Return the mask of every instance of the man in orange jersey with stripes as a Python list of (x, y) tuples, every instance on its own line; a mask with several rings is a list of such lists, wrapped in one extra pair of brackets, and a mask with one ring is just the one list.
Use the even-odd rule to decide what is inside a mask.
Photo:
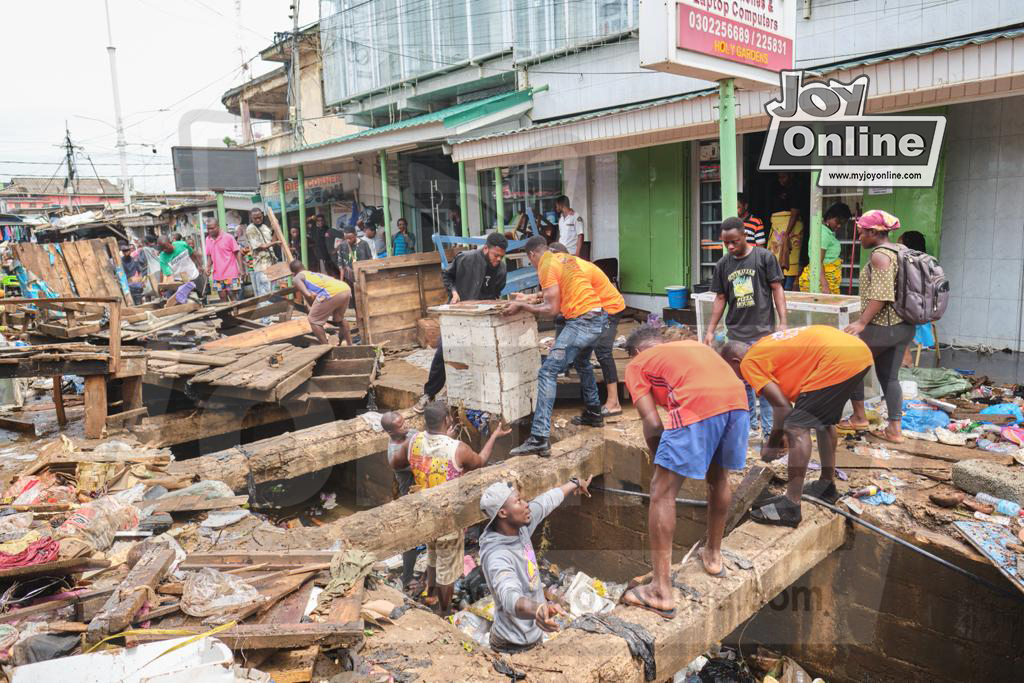
[[(784, 435), (789, 444), (787, 494), (762, 501), (751, 512), (751, 518), (760, 523), (797, 527), (801, 520), (801, 495), (806, 493), (831, 503), (839, 497), (834, 483), (837, 437), (835, 425), (840, 421), (845, 404), (860, 386), (873, 361), (870, 349), (857, 337), (824, 324), (780, 331), (762, 338), (751, 346), (735, 341), (726, 343), (721, 351), (723, 357), (759, 396), (767, 397), (773, 408), (774, 420), (771, 434), (762, 444), (762, 460), (773, 460), (781, 453)], [(810, 429), (816, 430), (821, 467), (819, 479), (805, 487), (804, 482), (811, 452)]]
[[(584, 352), (589, 359), (589, 352), (598, 341), (607, 324), (607, 316), (589, 278), (583, 273), (575, 259), (566, 254), (557, 254), (549, 251), (546, 240), (539, 235), (528, 239), (524, 249), (532, 265), (537, 269), (543, 300), (539, 304), (521, 300), (510, 303), (504, 312), (508, 315), (524, 310), (537, 314), (562, 315), (566, 322), (539, 371), (537, 394), (530, 436), (518, 447), (509, 451), (511, 455), (537, 454), (543, 456), (550, 455), (549, 437), (558, 376)], [(601, 403), (593, 369), (588, 362), (578, 367), (585, 407), (581, 417), (588, 426), (602, 426)]]
[[(589, 261), (575, 256), (577, 264), (589, 279), (601, 302), (602, 307), (608, 316), (608, 324), (593, 350), (601, 369), (606, 388), (606, 400), (601, 410), (603, 417), (619, 415), (622, 411), (619, 400), (617, 367), (613, 357), (613, 347), (617, 334), (620, 317), (626, 308), (624, 298), (601, 268)], [(556, 253), (567, 253), (566, 247), (558, 241), (549, 245), (549, 250)], [(575, 365), (578, 371), (580, 363), (590, 364), (590, 353), (577, 355)], [(583, 424), (582, 415), (572, 418), (573, 425)]]
[[(706, 480), (708, 505), (706, 543), (699, 554), (706, 573), (719, 577), (727, 575), (720, 551), (731, 497), (727, 471), (742, 469), (745, 464), (749, 431), (749, 416), (744, 384), (730, 372), (728, 364), (710, 347), (695, 341), (664, 342), (661, 328), (645, 327), (638, 328), (627, 340), (626, 347), (631, 359), (626, 371), (626, 383), (642, 423), (644, 438), (653, 457), (654, 469), (650, 488), (649, 531), (652, 572), (651, 582), (632, 587), (622, 596), (622, 603), (652, 611), (668, 619), (676, 612), (670, 571), (674, 530), (676, 521), (675, 500), (684, 478)], [(658, 407), (667, 410), (668, 424), (663, 423)]]

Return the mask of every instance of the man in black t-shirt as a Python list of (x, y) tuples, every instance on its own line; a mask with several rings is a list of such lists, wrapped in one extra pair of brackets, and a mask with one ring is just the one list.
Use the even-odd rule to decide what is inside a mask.
[[(711, 290), (716, 296), (704, 341), (709, 345), (713, 343), (717, 326), (727, 306), (725, 321), (729, 340), (750, 344), (769, 334), (787, 328), (786, 305), (783, 283), (784, 277), (778, 261), (767, 249), (747, 243), (743, 221), (736, 217), (731, 217), (722, 222), (720, 235), (727, 252), (716, 264), (711, 282)], [(772, 410), (765, 399), (760, 403), (762, 428), (766, 434), (771, 432)], [(747, 392), (751, 415), (755, 413), (755, 394), (748, 385)], [(776, 311), (779, 319), (776, 325)]]

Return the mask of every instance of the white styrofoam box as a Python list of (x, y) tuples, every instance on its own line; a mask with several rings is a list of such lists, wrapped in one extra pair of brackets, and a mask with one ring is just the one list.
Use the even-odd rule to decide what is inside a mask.
[(429, 310), (438, 315), (447, 380), (448, 399), (450, 404), (489, 412), (510, 422), (532, 414), (536, 395), (537, 374), (541, 363), (536, 321), (532, 314), (523, 312), (503, 317), (495, 304), (456, 304), (434, 307)]
[[(787, 314), (787, 323), (789, 328), (820, 324), (830, 326), (842, 330), (858, 317), (860, 309), (860, 297), (849, 296), (785, 291)], [(716, 294), (712, 292), (702, 292), (691, 295), (696, 307), (697, 329), (698, 339), (703, 339), (711, 314)], [(716, 331), (725, 331), (725, 317), (724, 313)]]

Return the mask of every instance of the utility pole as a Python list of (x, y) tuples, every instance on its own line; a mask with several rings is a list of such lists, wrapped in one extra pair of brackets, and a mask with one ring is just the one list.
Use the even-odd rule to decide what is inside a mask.
[(109, 0), (104, 0), (108, 33), (108, 44), (107, 48), (112, 85), (117, 136), (117, 141), (116, 145), (119, 151), (121, 178), (124, 203), (127, 211), (131, 209), (131, 195), (130, 180), (127, 173), (126, 144), (123, 126), (116, 61), (116, 49), (113, 44), (112, 32), (109, 8)]
[(251, 122), (249, 112), (248, 102), (245, 98), (244, 85), (248, 80), (248, 65), (245, 57), (244, 44), (242, 32), (242, 11), (241, 0), (235, 0), (234, 4), (236, 23), (236, 40), (238, 44), (238, 50), (241, 67), (241, 81), (243, 85), (242, 97), (240, 97), (241, 136), (242, 140), (242, 144), (247, 144), (252, 142), (252, 137)]
[[(65, 153), (65, 158), (67, 169), (67, 174), (65, 182), (65, 186), (68, 202), (68, 211), (71, 212), (73, 205), (72, 197), (74, 192), (75, 175), (74, 156), (74, 146), (70, 138), (70, 133), (66, 123), (66, 134), (64, 143)], [(100, 188), (101, 193), (103, 188)]]
[(294, 143), (296, 147), (304, 143), (301, 106), (300, 68), (299, 59), (299, 0), (293, 0), (290, 6), (293, 21), (291, 70), (292, 74), (291, 85), (293, 120), (293, 131)]

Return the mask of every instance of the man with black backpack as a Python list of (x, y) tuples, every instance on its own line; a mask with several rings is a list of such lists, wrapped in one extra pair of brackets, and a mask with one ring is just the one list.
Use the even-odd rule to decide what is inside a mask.
[[(899, 370), (906, 348), (915, 335), (915, 325), (938, 320), (946, 308), (949, 286), (941, 268), (933, 258), (889, 241), (889, 233), (900, 228), (899, 219), (882, 210), (871, 210), (856, 220), (861, 247), (871, 250), (871, 257), (860, 273), (861, 315), (844, 330), (858, 336), (868, 345), (874, 358), (875, 368), (886, 403), (888, 424), (883, 431), (874, 433), (876, 437), (894, 443), (904, 442), (901, 430), (902, 406), (902, 391), (899, 381)], [(852, 395), (853, 416), (839, 424), (840, 428), (866, 429), (869, 425), (864, 408), (864, 392), (862, 387)]]

